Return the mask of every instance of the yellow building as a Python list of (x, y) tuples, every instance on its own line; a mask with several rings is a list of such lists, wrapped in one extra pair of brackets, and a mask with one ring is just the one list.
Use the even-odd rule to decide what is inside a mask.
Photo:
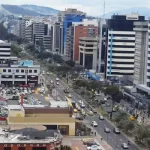
[[(10, 110), (8, 105), (8, 110), (9, 112), (7, 121), (9, 125), (43, 125), (47, 127), (47, 129), (51, 129), (56, 130), (54, 129), (61, 130), (59, 131), (63, 134), (70, 135), (75, 135), (75, 119), (71, 117), (73, 112), (72, 109), (68, 106), (67, 102), (65, 102), (55, 101), (50, 103), (52, 104), (48, 107), (49, 106), (35, 105), (37, 106), (30, 105), (26, 105), (23, 107), (19, 105), (15, 106), (11, 105), (11, 108)], [(19, 108), (20, 106), (20, 110)]]

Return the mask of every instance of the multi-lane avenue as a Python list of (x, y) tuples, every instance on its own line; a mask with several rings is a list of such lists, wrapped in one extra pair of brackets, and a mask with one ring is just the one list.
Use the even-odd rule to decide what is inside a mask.
[[(98, 125), (98, 127), (95, 127), (95, 129), (97, 132), (97, 133), (101, 135), (106, 142), (115, 150), (120, 150), (122, 149), (121, 146), (122, 143), (128, 143), (129, 139), (124, 135), (122, 133), (120, 134), (115, 134), (113, 130), (114, 128), (114, 126), (105, 118), (104, 120), (100, 120), (99, 118), (99, 114), (98, 113), (93, 116), (88, 116), (85, 118), (90, 126), (91, 122), (92, 121), (96, 121)], [(58, 95), (57, 98), (58, 98), (65, 101), (66, 100), (65, 98), (66, 94), (64, 93), (64, 89), (67, 88), (69, 88), (67, 84), (64, 82), (60, 80), (59, 83), (60, 84), (56, 86), (56, 90), (58, 91)], [(86, 104), (85, 100), (79, 95), (75, 93), (72, 89), (70, 89), (70, 93), (72, 96), (72, 98), (77, 104), (79, 100), (83, 100), (85, 102), (85, 106)], [(46, 82), (51, 82), (51, 80), (55, 82), (53, 83), (56, 83), (56, 76), (52, 74), (48, 75), (45, 74), (44, 77)], [(141, 150), (138, 147), (131, 142), (130, 146), (129, 144), (129, 149), (132, 150)], [(107, 127), (109, 128), (111, 132), (109, 133), (105, 133), (104, 130), (105, 127)], [(86, 106), (85, 111), (89, 111), (87, 107)], [(45, 68), (45, 72), (46, 74), (46, 70)]]

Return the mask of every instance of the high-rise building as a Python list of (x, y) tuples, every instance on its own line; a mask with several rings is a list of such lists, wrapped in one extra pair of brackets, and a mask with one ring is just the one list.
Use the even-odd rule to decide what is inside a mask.
[(51, 41), (51, 48), (52, 52), (62, 54), (63, 44), (63, 27), (62, 23), (58, 22), (55, 22), (51, 27), (51, 38), (52, 36)]
[(140, 16), (136, 14), (132, 14), (130, 15), (113, 15), (111, 19), (107, 20), (108, 32), (108, 42), (107, 55), (107, 59), (106, 74), (107, 78), (116, 77), (121, 77), (125, 75), (134, 75), (134, 65), (135, 45), (135, 31), (133, 31), (133, 27), (134, 27), (133, 23), (137, 21), (143, 21), (145, 20), (144, 16)]
[(68, 28), (72, 25), (73, 22), (82, 22), (83, 18), (84, 20), (86, 16), (86, 14), (82, 12), (77, 10), (78, 9), (68, 9), (64, 11), (63, 11), (58, 14), (58, 21), (63, 22), (63, 52), (62, 52), (65, 57), (66, 53), (66, 48), (67, 32)]
[(98, 37), (98, 20), (96, 19), (89, 20), (84, 18), (82, 22), (74, 22), (73, 21), (72, 26), (69, 27), (67, 31), (66, 48), (66, 57), (67, 59), (71, 59), (77, 62), (79, 62), (79, 41), (80, 37)]
[(51, 50), (51, 36), (49, 35), (44, 35), (43, 38), (43, 42), (44, 50), (48, 51), (49, 53)]
[(150, 72), (150, 69), (146, 68), (148, 67), (147, 64), (148, 48), (148, 21), (144, 21), (142, 22), (134, 22), (134, 26), (133, 30), (135, 31), (135, 48), (134, 65), (134, 82), (135, 86), (137, 84), (145, 84), (146, 86), (147, 82), (147, 73)]

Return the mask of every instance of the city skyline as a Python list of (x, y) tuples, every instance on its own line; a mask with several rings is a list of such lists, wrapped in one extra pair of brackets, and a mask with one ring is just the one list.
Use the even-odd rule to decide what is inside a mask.
[[(76, 8), (85, 12), (89, 15), (96, 16), (101, 16), (103, 13), (104, 0), (103, 1), (95, 0), (94, 1), (94, 3), (91, 3), (91, 0), (82, 1), (76, 0), (62, 0), (64, 1), (58, 0), (53, 1), (51, 0), (45, 1), (43, 2), (42, 0), (38, 0), (38, 4), (36, 0), (15, 0), (15, 2), (10, 0), (1, 0), (0, 3), (1, 4), (21, 5), (24, 4), (35, 4), (42, 6), (46, 6), (60, 10), (65, 10), (65, 8)], [(105, 5), (106, 14), (108, 12), (109, 12), (113, 11), (118, 10), (135, 7), (148, 7), (148, 6), (150, 2), (149, 0), (138, 1), (138, 5), (136, 0), (131, 0), (133, 1), (125, 0), (127, 1), (120, 0), (118, 4), (118, 1), (116, 0), (105, 0), (106, 7)]]

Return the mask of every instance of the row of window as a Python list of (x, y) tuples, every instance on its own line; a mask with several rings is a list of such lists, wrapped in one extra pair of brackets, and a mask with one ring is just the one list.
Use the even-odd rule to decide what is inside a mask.
[[(18, 73), (20, 72), (23, 73), (26, 71), (24, 69), (18, 70), (20, 69), (16, 69), (15, 72)], [(13, 71), (10, 69), (6, 69), (8, 70), (4, 69), (3, 68), (3, 72), (7, 72), (11, 73)], [(27, 70), (26, 74), (27, 72), (32, 73), (37, 73), (37, 70), (28, 70), (30, 71)]]

